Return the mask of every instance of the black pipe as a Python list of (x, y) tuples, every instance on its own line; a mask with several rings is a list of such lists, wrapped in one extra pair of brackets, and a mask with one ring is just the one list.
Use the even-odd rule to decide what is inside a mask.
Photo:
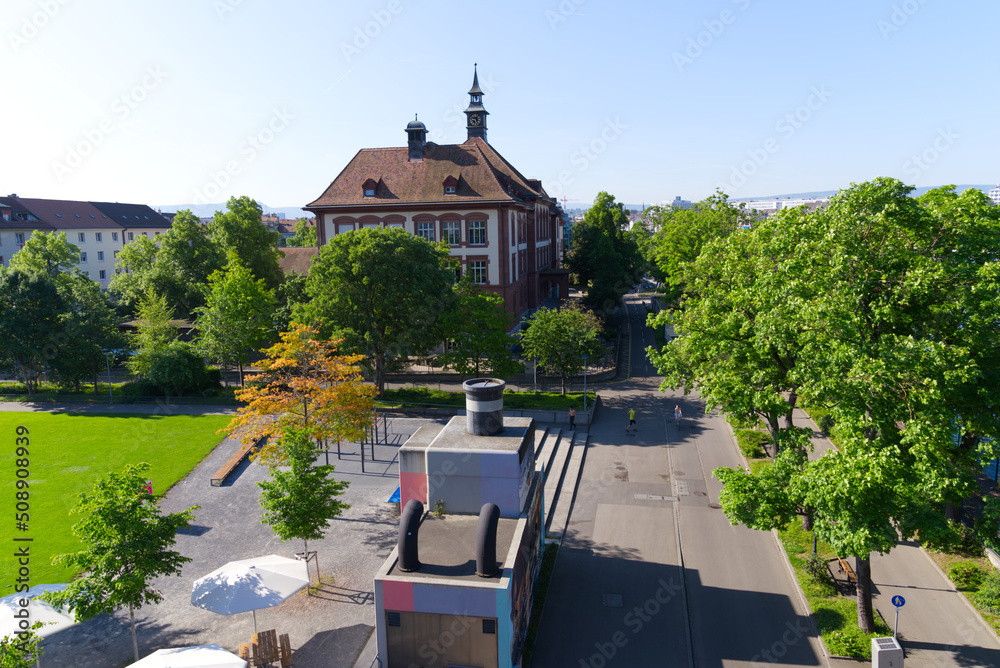
[(497, 505), (493, 503), (487, 503), (482, 506), (478, 521), (476, 545), (476, 574), (483, 577), (492, 577), (498, 571), (496, 554), (497, 538), (497, 530), (500, 517), (500, 511)]
[(418, 554), (418, 529), (424, 510), (423, 505), (418, 499), (409, 499), (401, 515), (398, 539), (398, 563), (400, 571), (409, 572), (418, 570), (421, 566)]

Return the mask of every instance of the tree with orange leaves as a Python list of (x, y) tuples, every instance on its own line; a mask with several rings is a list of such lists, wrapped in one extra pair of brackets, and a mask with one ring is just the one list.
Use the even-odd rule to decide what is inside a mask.
[(262, 373), (248, 377), (246, 387), (236, 392), (237, 399), (246, 402), (223, 431), (247, 444), (264, 436), (271, 437), (254, 459), (272, 468), (287, 465), (287, 459), (280, 446), (280, 439), (290, 427), (301, 430), (316, 442), (325, 439), (360, 440), (373, 422), (375, 388), (363, 381), (359, 365), (363, 355), (337, 355), (337, 341), (321, 340), (315, 328), (292, 322), (291, 331), (281, 333), (279, 343), (261, 351), (267, 356), (257, 364)]

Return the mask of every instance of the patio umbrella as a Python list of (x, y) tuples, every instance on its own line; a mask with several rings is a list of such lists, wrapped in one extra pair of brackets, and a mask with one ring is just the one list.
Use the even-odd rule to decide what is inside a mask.
[(197, 646), (163, 649), (157, 651), (132, 664), (131, 667), (150, 668), (246, 668), (247, 662), (216, 644)]
[(255, 610), (278, 605), (309, 584), (308, 570), (305, 562), (274, 555), (231, 562), (195, 581), (190, 604), (218, 613), (228, 615), (249, 611), (253, 612), (255, 633), (257, 629)]
[(35, 585), (25, 592), (9, 595), (0, 599), (0, 637), (8, 636), (19, 630), (19, 620), (13, 615), (21, 610), (19, 599), (27, 598), (30, 602), (28, 607), (31, 623), (41, 622), (45, 625), (37, 631), (38, 635), (45, 637), (63, 629), (76, 624), (75, 618), (71, 611), (64, 608), (56, 609), (49, 604), (37, 598), (40, 594), (50, 591), (60, 591), (66, 588), (67, 584)]

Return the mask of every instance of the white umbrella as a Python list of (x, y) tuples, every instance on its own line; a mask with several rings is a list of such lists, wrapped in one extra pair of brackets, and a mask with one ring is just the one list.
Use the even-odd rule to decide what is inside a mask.
[(37, 630), (38, 635), (44, 637), (76, 624), (75, 618), (71, 610), (64, 608), (56, 609), (49, 604), (37, 598), (40, 594), (50, 591), (60, 591), (66, 588), (67, 584), (35, 585), (25, 592), (12, 594), (0, 599), (0, 637), (11, 635), (21, 629), (19, 625), (20, 618), (15, 618), (14, 614), (21, 612), (20, 599), (29, 599), (28, 611), (31, 624), (41, 622), (45, 625)]
[(278, 605), (309, 584), (308, 570), (305, 562), (274, 555), (231, 562), (195, 581), (190, 604), (219, 613), (227, 615), (250, 611), (254, 611), (254, 630), (257, 630), (255, 610)]
[(164, 649), (159, 650), (132, 664), (131, 667), (150, 668), (246, 668), (247, 662), (216, 644), (209, 645)]

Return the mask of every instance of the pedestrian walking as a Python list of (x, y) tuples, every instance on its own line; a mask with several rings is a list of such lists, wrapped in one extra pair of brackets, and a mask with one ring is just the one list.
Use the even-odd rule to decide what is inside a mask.
[(674, 421), (675, 427), (679, 428), (682, 416), (682, 412), (679, 405), (675, 405), (674, 414)]
[(632, 429), (634, 434), (637, 431), (635, 418), (636, 412), (634, 408), (630, 408), (629, 413), (629, 422), (628, 426), (625, 431), (628, 433), (630, 428)]
[(571, 430), (575, 428), (575, 423), (576, 413), (575, 406), (571, 406), (568, 412), (569, 426)]

